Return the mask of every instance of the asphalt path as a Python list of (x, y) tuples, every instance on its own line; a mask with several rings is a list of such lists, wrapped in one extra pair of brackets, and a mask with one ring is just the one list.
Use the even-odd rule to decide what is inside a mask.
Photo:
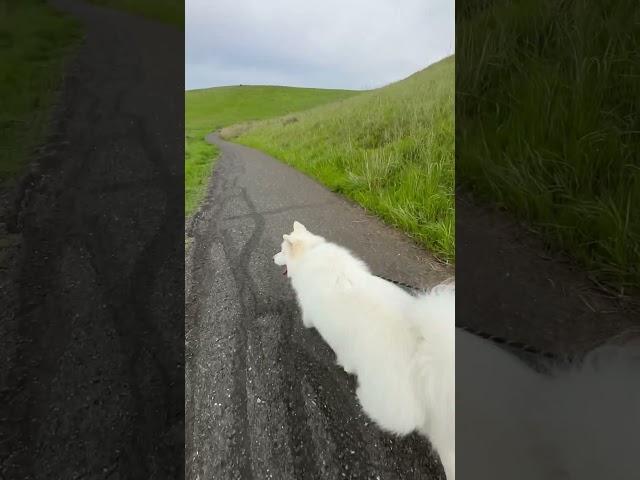
[(52, 3), (81, 21), (85, 37), (71, 61), (53, 120), (51, 136), (15, 189), (3, 196), (2, 225), (18, 244), (0, 271), (0, 353), (0, 479), (181, 478), (184, 472), (183, 326), (184, 322), (183, 271), (183, 32), (138, 17), (72, 0), (56, 0)]
[(357, 206), (332, 193), (308, 177), (258, 151), (224, 141), (212, 133), (207, 139), (222, 149), (204, 203), (187, 227), (186, 296), (186, 472), (189, 479), (419, 479), (443, 478), (440, 464), (427, 441), (415, 434), (401, 439), (382, 432), (362, 412), (355, 397), (355, 379), (335, 365), (335, 355), (315, 330), (303, 328), (293, 290), (271, 258), (278, 251), (283, 233), (291, 232), (294, 219), (300, 221), (312, 231), (349, 248), (364, 259), (376, 273), (424, 288), (452, 277), (452, 269), (442, 265), (398, 231), (389, 228)]

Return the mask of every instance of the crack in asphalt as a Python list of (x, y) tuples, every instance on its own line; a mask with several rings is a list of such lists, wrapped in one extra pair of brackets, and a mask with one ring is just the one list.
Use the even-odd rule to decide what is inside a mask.
[[(235, 391), (236, 397), (239, 401), (239, 409), (242, 437), (244, 462), (241, 472), (242, 478), (253, 478), (251, 455), (251, 443), (247, 410), (247, 324), (252, 318), (256, 318), (256, 298), (248, 269), (249, 256), (259, 241), (264, 229), (265, 220), (258, 214), (254, 213), (249, 216), (253, 222), (253, 231), (249, 238), (244, 244), (236, 257), (232, 257), (232, 250), (230, 246), (234, 242), (224, 230), (221, 232), (223, 249), (232, 266), (231, 272), (238, 287), (242, 319), (239, 330), (238, 345), (235, 367)], [(241, 188), (240, 199), (244, 201), (251, 211), (255, 213), (255, 208), (246, 193), (245, 189)]]
[[(334, 201), (315, 204), (306, 204), (280, 208), (266, 211), (261, 211), (260, 215), (264, 216), (292, 212), (298, 210), (311, 208), (316, 207), (324, 207), (328, 205), (333, 205), (337, 203)], [(252, 216), (255, 213), (251, 213), (234, 216), (226, 217), (225, 220), (233, 220), (240, 219)]]

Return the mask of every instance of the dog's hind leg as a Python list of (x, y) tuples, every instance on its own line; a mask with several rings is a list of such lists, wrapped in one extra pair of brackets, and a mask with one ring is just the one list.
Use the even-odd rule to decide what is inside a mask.
[(455, 480), (455, 451), (450, 451), (439, 455), (444, 468), (447, 480)]
[(383, 430), (399, 435), (408, 435), (418, 427), (420, 421), (413, 405), (409, 403), (402, 403), (402, 396), (391, 399), (389, 398), (388, 393), (389, 385), (384, 386), (370, 379), (363, 379), (359, 378), (359, 385), (356, 392), (357, 397), (364, 412)]
[(341, 358), (337, 358), (337, 365), (341, 367), (346, 373), (350, 374), (354, 374), (356, 373), (355, 368), (355, 366), (353, 366), (348, 362)]
[(302, 322), (305, 328), (312, 328), (313, 324), (308, 314), (306, 314), (304, 309), (301, 306), (301, 314)]

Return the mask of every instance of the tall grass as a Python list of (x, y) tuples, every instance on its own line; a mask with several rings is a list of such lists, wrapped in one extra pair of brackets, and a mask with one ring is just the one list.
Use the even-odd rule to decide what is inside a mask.
[(51, 113), (51, 107), (64, 74), (63, 67), (67, 55), (80, 38), (79, 24), (70, 17), (52, 8), (43, 1), (33, 0), (22, 0), (18, 2), (0, 2), (0, 181), (6, 180), (20, 173), (26, 164), (32, 151), (45, 138)]
[(185, 212), (188, 216), (194, 211), (201, 200), (214, 162), (218, 153), (217, 148), (204, 140), (206, 134), (235, 123), (263, 119), (310, 108), (314, 106), (352, 96), (358, 93), (354, 91), (268, 86), (231, 86), (187, 91), (185, 96)]
[(444, 260), (453, 262), (455, 257), (454, 172), (454, 58), (450, 57), (402, 81), (348, 99), (284, 117), (248, 125), (235, 140), (241, 143), (252, 146), (269, 153), (316, 178), (334, 191), (344, 194), (391, 224), (405, 231)]
[(456, 25), (458, 54), (456, 114), (457, 122), (457, 179), (481, 195), (501, 204), (536, 227), (551, 244), (570, 253), (602, 281), (621, 287), (640, 284), (640, 216), (635, 211), (640, 203), (640, 48), (640, 8), (633, 0), (559, 0), (514, 2), (500, 0), (486, 3), (483, 8), (459, 18)]

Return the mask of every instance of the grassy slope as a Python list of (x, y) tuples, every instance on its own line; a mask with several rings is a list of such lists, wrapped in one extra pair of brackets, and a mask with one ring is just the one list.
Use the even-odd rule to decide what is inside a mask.
[(123, 10), (128, 12), (173, 25), (184, 30), (184, 10), (185, 8), (183, 0), (88, 0), (92, 3), (103, 6)]
[(0, 2), (0, 182), (12, 177), (23, 169), (34, 147), (43, 140), (47, 130), (51, 106), (63, 75), (64, 60), (69, 50), (80, 38), (79, 25), (68, 16), (62, 14), (40, 1), (34, 0), (22, 0), (18, 2)]
[(556, 247), (569, 252), (603, 281), (621, 287), (640, 284), (640, 221), (636, 206), (640, 205), (640, 102), (640, 28), (640, 11), (633, 0), (598, 1), (568, 0), (537, 2), (512, 2), (496, 0), (491, 6), (456, 23), (458, 56), (456, 113), (458, 146), (457, 153), (457, 176), (478, 193), (501, 204), (533, 225)]
[(342, 102), (319, 107), (286, 119), (274, 119), (252, 125), (236, 141), (261, 149), (311, 175), (333, 190), (339, 192), (356, 201), (388, 222), (410, 234), (444, 260), (455, 261), (454, 181), (454, 58), (450, 57), (406, 79), (383, 88), (367, 92)]
[(187, 216), (194, 211), (202, 197), (207, 180), (217, 153), (215, 147), (203, 141), (205, 135), (220, 128), (239, 122), (263, 119), (310, 108), (322, 104), (346, 98), (354, 95), (359, 92), (343, 90), (334, 90), (265, 86), (233, 86), (187, 91), (185, 95), (185, 208)]

